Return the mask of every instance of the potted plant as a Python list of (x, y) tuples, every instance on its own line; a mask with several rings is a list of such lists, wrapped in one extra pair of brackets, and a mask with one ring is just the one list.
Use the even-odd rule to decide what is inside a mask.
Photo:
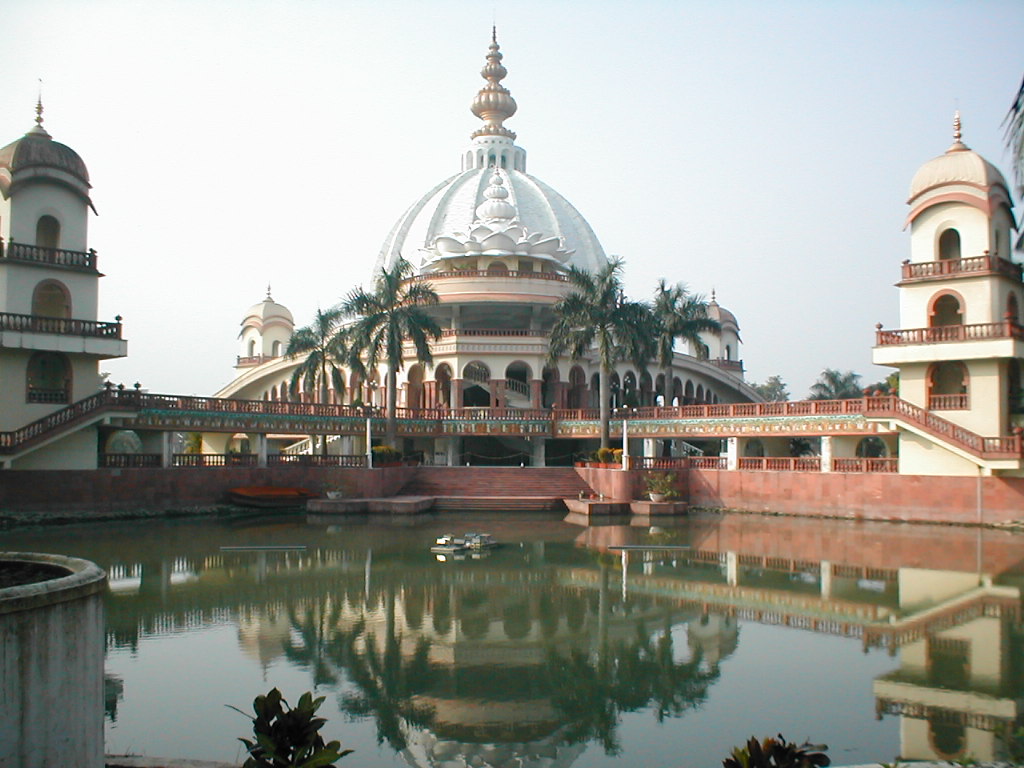
[(678, 494), (675, 488), (676, 475), (671, 472), (650, 472), (645, 475), (645, 483), (649, 498), (652, 502), (659, 503), (675, 498)]
[(340, 484), (325, 483), (323, 487), (323, 492), (328, 499), (335, 500), (343, 498), (345, 490)]
[(380, 445), (372, 447), (373, 463), (375, 467), (394, 466), (400, 464), (402, 458), (401, 453), (392, 447), (387, 445)]

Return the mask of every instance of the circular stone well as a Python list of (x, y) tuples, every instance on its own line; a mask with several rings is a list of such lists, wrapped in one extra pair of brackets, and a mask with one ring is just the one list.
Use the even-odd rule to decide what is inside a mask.
[(0, 692), (0, 764), (30, 768), (61, 765), (70, 768), (102, 768), (104, 762), (103, 735), (104, 594), (107, 576), (97, 565), (85, 560), (50, 554), (0, 552)]

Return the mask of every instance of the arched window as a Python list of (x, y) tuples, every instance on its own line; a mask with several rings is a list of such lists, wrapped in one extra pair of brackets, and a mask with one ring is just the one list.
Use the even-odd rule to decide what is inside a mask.
[(35, 288), (33, 293), (31, 314), (42, 317), (57, 318), (71, 318), (71, 302), (69, 290), (61, 283), (55, 280), (46, 280), (39, 283)]
[(274, 341), (272, 345), (272, 356), (277, 357), (281, 355), (281, 341)]
[(71, 368), (65, 355), (51, 352), (36, 352), (29, 360), (26, 381), (26, 401), (30, 403), (66, 403), (70, 402), (71, 384)]
[(951, 228), (943, 231), (939, 237), (938, 248), (940, 260), (945, 260), (952, 259), (956, 260), (961, 258), (961, 244), (959, 232), (955, 229)]
[(570, 408), (581, 408), (586, 407), (587, 402), (586, 397), (586, 375), (582, 368), (577, 365), (572, 368), (569, 373), (569, 384), (568, 401), (567, 406)]
[(48, 215), (42, 215), (37, 222), (36, 233), (36, 245), (42, 247), (55, 249), (60, 247), (60, 241), (61, 229), (59, 221), (55, 217)]
[(944, 293), (934, 299), (929, 318), (930, 327), (954, 326), (963, 324), (963, 309), (959, 297), (951, 293)]
[(495, 261), (490, 264), (487, 269), (487, 273), (490, 275), (504, 275), (509, 273), (509, 269), (503, 262)]
[(413, 409), (419, 409), (424, 407), (424, 397), (425, 393), (424, 380), (424, 370), (422, 364), (417, 363), (409, 368), (407, 376), (407, 388), (406, 407)]
[(440, 407), (452, 407), (454, 404), (451, 398), (451, 385), (452, 375), (451, 368), (445, 363), (437, 367), (434, 376), (436, 384), (436, 393), (437, 405)]
[(966, 410), (969, 406), (969, 376), (966, 367), (962, 362), (954, 361), (946, 361), (932, 364), (929, 369), (928, 378), (928, 409), (933, 410)]
[(248, 357), (255, 357), (256, 353), (256, 344), (255, 340), (250, 340), (248, 346)]
[(683, 405), (690, 405), (695, 403), (695, 392), (693, 382), (687, 379), (683, 393)]
[(732, 360), (732, 353), (731, 346), (729, 345), (725, 345), (725, 359), (728, 360)]

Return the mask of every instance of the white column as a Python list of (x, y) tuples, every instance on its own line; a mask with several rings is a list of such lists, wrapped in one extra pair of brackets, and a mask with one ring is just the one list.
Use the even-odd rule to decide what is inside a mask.
[(652, 438), (644, 438), (643, 443), (643, 455), (646, 457), (655, 457), (658, 455), (657, 448), (657, 440)]
[(729, 437), (726, 442), (726, 470), (736, 470), (738, 467), (738, 438), (734, 437)]
[(366, 434), (365, 438), (366, 444), (366, 464), (367, 468), (373, 468), (372, 453), (372, 419), (368, 416), (366, 419)]
[(263, 433), (257, 433), (256, 438), (257, 466), (263, 468), (268, 467), (268, 446), (267, 435)]
[(821, 597), (826, 598), (830, 598), (832, 593), (832, 566), (830, 561), (823, 561), (820, 564)]
[(731, 551), (726, 553), (726, 566), (727, 584), (730, 586), (738, 586), (738, 556), (736, 552)]
[(629, 466), (628, 435), (628, 422), (625, 418), (623, 421), (622, 436), (622, 463), (621, 470), (628, 470)]
[(820, 472), (832, 472), (833, 440), (831, 435), (823, 435), (820, 439), (821, 444), (820, 465)]
[(161, 432), (161, 467), (168, 468), (172, 466), (173, 454), (172, 441), (173, 433), (168, 431)]
[(546, 451), (545, 438), (538, 436), (531, 437), (532, 449), (532, 466), (537, 467), (546, 467)]

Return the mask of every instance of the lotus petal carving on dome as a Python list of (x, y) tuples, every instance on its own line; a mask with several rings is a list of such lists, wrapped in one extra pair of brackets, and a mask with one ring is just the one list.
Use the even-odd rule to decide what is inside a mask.
[(424, 260), (423, 265), (453, 258), (479, 255), (533, 257), (563, 265), (568, 263), (575, 249), (566, 249), (562, 238), (555, 236), (546, 236), (538, 232), (530, 232), (517, 220), (475, 221), (470, 233), (457, 232), (436, 237), (430, 247), (422, 249)]

